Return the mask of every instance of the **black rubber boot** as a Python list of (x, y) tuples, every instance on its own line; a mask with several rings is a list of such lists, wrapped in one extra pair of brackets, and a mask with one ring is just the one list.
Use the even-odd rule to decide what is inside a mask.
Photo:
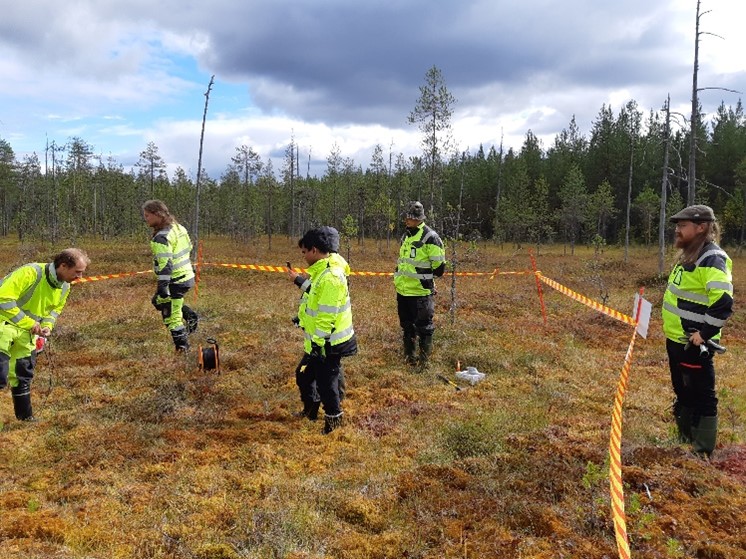
[(171, 331), (170, 330), (175, 347), (176, 352), (186, 352), (189, 348), (188, 337), (186, 329)]
[(699, 420), (692, 423), (691, 430), (693, 451), (698, 454), (706, 456), (708, 458), (712, 455), (716, 444), (718, 424), (718, 416), (702, 416)]
[(416, 338), (414, 334), (409, 334), (406, 330), (403, 335), (404, 358), (406, 363), (413, 366), (417, 364), (417, 359), (415, 354), (416, 344)]
[(192, 309), (186, 305), (182, 305), (182, 315), (187, 329), (187, 333), (191, 334), (197, 331), (199, 322), (199, 317), (197, 313)]
[(419, 344), (419, 367), (423, 370), (427, 369), (429, 363), (429, 359), (432, 352), (433, 344), (433, 339), (432, 335), (420, 335)]
[(23, 421), (37, 421), (33, 415), (31, 402), (30, 387), (25, 387), (19, 386), (11, 389), (15, 415), (18, 420)]
[(328, 434), (338, 428), (342, 426), (343, 413), (339, 413), (338, 415), (333, 416), (325, 415), (325, 423), (321, 433)]
[(680, 405), (677, 400), (674, 404), (673, 412), (677, 427), (678, 433), (678, 440), (682, 443), (692, 443), (692, 425), (693, 409)]
[(320, 405), (320, 401), (318, 402), (311, 402), (304, 402), (304, 406), (303, 410), (294, 414), (297, 417), (304, 417), (312, 421), (316, 421), (318, 418), (318, 413)]

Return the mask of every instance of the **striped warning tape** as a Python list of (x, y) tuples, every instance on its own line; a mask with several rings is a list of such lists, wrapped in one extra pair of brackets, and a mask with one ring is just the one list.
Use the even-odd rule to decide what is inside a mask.
[[(263, 265), (243, 264), (218, 263), (202, 263), (203, 266), (214, 266), (237, 269), (245, 269), (272, 272), (287, 272), (288, 268), (285, 266), (277, 266)], [(303, 270), (300, 268), (293, 268), (294, 271), (299, 272)]]
[(544, 283), (573, 299), (608, 316), (635, 327), (636, 322), (632, 317), (597, 302), (584, 296), (541, 274), (541, 272), (536, 272), (536, 276)]
[(350, 275), (361, 276), (393, 276), (393, 272), (382, 272), (360, 271), (352, 271), (351, 270)]
[[(258, 265), (252, 264), (220, 263), (203, 263), (202, 266), (214, 266), (237, 269), (244, 269), (271, 272), (287, 272), (288, 268), (284, 266)], [(456, 272), (456, 276), (474, 277), (487, 276), (494, 276), (496, 273), (500, 275), (517, 274), (526, 274), (531, 272), (523, 271), (516, 271), (514, 272)], [(394, 276), (393, 272), (356, 271), (351, 271), (349, 275), (356, 276)], [(301, 272), (307, 271), (306, 269), (294, 267), (292, 271)]]
[[(198, 273), (202, 266), (212, 266), (236, 269), (243, 269), (270, 272), (287, 272), (288, 268), (284, 266), (228, 263), (211, 263), (199, 262), (197, 267)], [(84, 277), (73, 281), (72, 283), (81, 283), (120, 278), (137, 275), (152, 273), (151, 269), (146, 271), (128, 272)], [(455, 276), (472, 277), (489, 276), (492, 280), (495, 274), (500, 275), (519, 275), (531, 273), (527, 271), (495, 272), (456, 272)], [(351, 270), (350, 275), (357, 276), (393, 276), (394, 272), (352, 271)], [(303, 268), (295, 267), (291, 268), (296, 272), (303, 272), (307, 270)], [(197, 284), (199, 281), (199, 277), (197, 277)]]
[(625, 358), (621, 373), (618, 381), (612, 416), (612, 421), (609, 446), (610, 466), (609, 476), (612, 513), (618, 552), (621, 559), (630, 559), (630, 551), (627, 532), (621, 466), (622, 409), (630, 372), (633, 349), (637, 332), (635, 328)]
[(146, 270), (148, 271), (127, 272), (112, 274), (93, 276), (89, 276), (80, 278), (72, 281), (73, 284), (99, 281), (109, 279), (113, 279), (127, 277), (144, 274), (152, 273), (152, 270)]

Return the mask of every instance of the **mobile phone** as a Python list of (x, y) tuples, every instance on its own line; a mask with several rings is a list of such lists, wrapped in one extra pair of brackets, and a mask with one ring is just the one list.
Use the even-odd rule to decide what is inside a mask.
[(286, 261), (286, 266), (287, 264), (288, 269), (292, 270), (292, 267), (290, 261)]

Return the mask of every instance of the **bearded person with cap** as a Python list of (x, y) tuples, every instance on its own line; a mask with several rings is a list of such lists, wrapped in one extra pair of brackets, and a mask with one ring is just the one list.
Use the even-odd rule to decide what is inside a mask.
[(720, 228), (712, 209), (704, 205), (693, 205), (682, 210), (669, 219), (675, 223), (675, 245), (680, 251), (677, 261), (669, 277), (662, 307), (663, 326), (673, 389), (676, 397), (673, 409), (680, 442), (691, 443), (695, 453), (709, 457), (715, 448), (718, 422), (715, 374), (712, 349), (707, 350), (709, 341), (717, 342), (721, 335), (721, 329), (733, 311), (732, 261), (719, 246)]
[[(445, 270), (445, 255), (442, 241), (437, 233), (424, 223), (425, 219), (424, 206), (418, 201), (409, 202), (404, 218), (406, 229), (402, 238), (394, 281), (397, 294), (397, 310), (403, 334), (404, 355), (407, 364), (426, 368), (433, 346), (433, 335), (435, 328), (433, 321), (435, 308), (434, 297), (436, 292), (434, 278), (442, 276)], [(419, 336), (419, 354), (416, 356), (416, 344)]]
[(357, 353), (357, 341), (353, 327), (351, 307), (347, 277), (349, 267), (340, 263), (334, 250), (339, 248), (339, 239), (335, 229), (326, 227), (309, 230), (297, 243), (308, 266), (308, 278), (289, 270), (289, 275), (303, 291), (298, 312), (298, 324), (304, 331), (304, 356), (296, 370), (296, 380), (304, 406), (302, 415), (312, 420), (316, 419), (320, 405), (324, 407), (325, 421), (322, 433), (328, 434), (342, 425), (342, 413), (340, 393), (341, 359)]

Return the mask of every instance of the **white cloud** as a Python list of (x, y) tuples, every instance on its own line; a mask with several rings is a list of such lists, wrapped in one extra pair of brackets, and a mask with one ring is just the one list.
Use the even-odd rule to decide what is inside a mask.
[[(519, 148), (529, 127), (547, 146), (574, 115), (582, 132), (587, 134), (603, 103), (616, 110), (633, 98), (644, 112), (661, 107), (670, 92), (674, 109), (686, 114), (689, 110), (694, 33), (694, 3), (690, 0), (630, 0), (619, 4), (590, 0), (503, 2), (472, 0), (455, 3), (318, 0), (299, 3), (288, 0), (259, 0), (249, 3), (215, 0), (208, 5), (197, 0), (78, 2), (70, 4), (41, 0), (31, 3), (12, 3), (5, 7), (0, 27), (0, 138), (9, 139), (17, 152), (38, 150), (48, 137), (64, 142), (67, 134), (79, 134), (99, 151), (120, 155), (124, 164), (134, 162), (150, 140), (170, 164), (195, 172), (205, 88), (210, 75), (217, 76), (208, 114), (203, 164), (214, 177), (222, 172), (239, 144), (251, 145), (265, 158), (283, 151), (292, 134), (299, 146), (322, 164), (334, 145), (365, 168), (376, 143), (409, 155), (420, 152), (419, 132), (405, 120), (417, 100), (426, 70), (435, 64), (458, 100), (452, 127), (460, 149), (494, 145)], [(746, 90), (746, 35), (739, 29), (746, 18), (746, 3), (705, 0), (702, 30), (725, 38), (702, 35), (700, 86)], [(723, 100), (734, 106), (740, 95), (720, 91), (703, 91), (704, 110), (711, 111)]]

